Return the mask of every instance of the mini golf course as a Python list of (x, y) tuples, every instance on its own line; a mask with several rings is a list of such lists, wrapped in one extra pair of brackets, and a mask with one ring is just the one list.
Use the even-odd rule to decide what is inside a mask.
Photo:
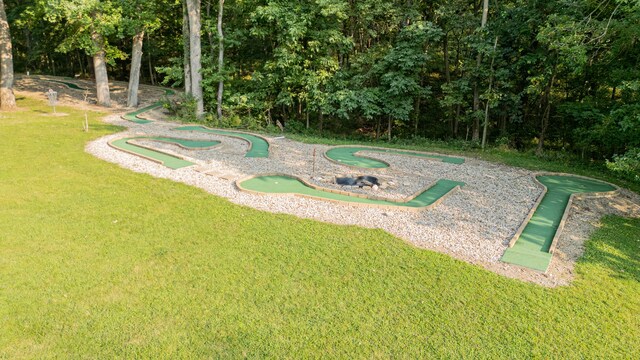
[(600, 193), (614, 191), (615, 187), (609, 184), (591, 179), (572, 176), (558, 175), (536, 176), (538, 181), (546, 187), (547, 191), (513, 246), (507, 249), (503, 255), (501, 261), (522, 266), (543, 272), (548, 269), (553, 255), (551, 247), (556, 236), (562, 228), (561, 224), (570, 203), (570, 199), (573, 194)]
[(203, 126), (181, 126), (172, 130), (183, 131), (191, 131), (208, 133), (225, 136), (240, 138), (250, 143), (250, 148), (244, 157), (253, 158), (267, 158), (269, 155), (269, 144), (267, 140), (261, 137), (255, 135), (244, 133), (220, 130), (207, 128)]
[(430, 159), (439, 160), (445, 163), (458, 164), (463, 164), (465, 159), (461, 158), (440, 155), (416, 152), (366, 147), (353, 147), (347, 146), (345, 147), (336, 147), (328, 150), (324, 155), (329, 159), (335, 161), (341, 164), (364, 168), (387, 168), (391, 165), (383, 161), (356, 155), (357, 152), (363, 151), (367, 151), (385, 153), (397, 155), (401, 155), (421, 157)]
[(114, 148), (158, 162), (172, 169), (177, 169), (193, 165), (195, 165), (193, 162), (187, 161), (160, 151), (151, 149), (130, 143), (133, 140), (151, 140), (175, 144), (184, 148), (191, 149), (204, 149), (213, 147), (221, 143), (218, 141), (197, 141), (184, 139), (161, 137), (136, 137), (132, 138), (124, 138), (112, 141), (108, 144)]
[(314, 188), (308, 185), (296, 178), (282, 175), (270, 175), (255, 177), (242, 181), (238, 182), (238, 188), (245, 190), (262, 193), (277, 194), (293, 194), (316, 199), (360, 204), (381, 207), (400, 207), (420, 209), (428, 207), (432, 205), (455, 189), (464, 186), (464, 183), (445, 179), (438, 180), (435, 184), (413, 198), (405, 202), (400, 202), (362, 197), (347, 194), (342, 192), (338, 193), (329, 189)]

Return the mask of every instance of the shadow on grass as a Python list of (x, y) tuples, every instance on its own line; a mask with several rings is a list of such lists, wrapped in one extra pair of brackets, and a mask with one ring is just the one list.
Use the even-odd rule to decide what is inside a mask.
[(634, 280), (640, 283), (640, 219), (626, 218), (614, 216), (609, 216), (602, 219), (602, 227), (597, 230), (590, 241), (586, 243), (587, 249), (585, 255), (579, 262), (588, 265), (592, 264), (610, 270), (611, 276), (618, 279), (625, 279)]

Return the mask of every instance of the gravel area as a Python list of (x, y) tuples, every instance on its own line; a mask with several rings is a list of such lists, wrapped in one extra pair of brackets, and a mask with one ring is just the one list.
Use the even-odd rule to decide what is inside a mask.
[[(141, 125), (124, 121), (116, 116), (109, 116), (107, 122), (129, 127), (129, 131), (99, 139), (87, 145), (87, 151), (98, 157), (132, 170), (200, 187), (213, 194), (225, 197), (235, 203), (273, 212), (286, 213), (327, 222), (383, 229), (419, 247), (448, 253), (457, 258), (476, 263), (497, 263), (508, 243), (542, 192), (532, 179), (532, 172), (468, 158), (462, 166), (420, 158), (381, 153), (361, 152), (388, 162), (393, 166), (386, 169), (360, 169), (344, 166), (328, 160), (322, 155), (329, 147), (322, 145), (309, 145), (282, 138), (270, 138), (270, 158), (244, 158), (248, 145), (245, 141), (218, 135), (171, 130), (179, 124), (162, 121)], [(401, 199), (414, 194), (440, 178), (466, 182), (462, 189), (449, 195), (437, 206), (430, 210), (415, 212), (403, 210), (370, 208), (303, 198), (291, 195), (285, 197), (244, 193), (236, 189), (234, 182), (249, 175), (258, 175), (268, 173), (281, 173), (297, 176), (317, 185), (395, 199)], [(149, 140), (136, 140), (142, 144), (180, 155), (196, 162), (197, 166), (175, 170), (171, 170), (159, 164), (107, 147), (107, 141), (128, 136), (161, 136), (220, 140), (223, 146), (209, 150), (187, 150), (171, 144)], [(378, 177), (383, 184), (379, 189), (338, 186), (334, 182), (335, 176), (353, 176), (370, 175)], [(313, 154), (314, 148), (316, 152), (314, 173)]]

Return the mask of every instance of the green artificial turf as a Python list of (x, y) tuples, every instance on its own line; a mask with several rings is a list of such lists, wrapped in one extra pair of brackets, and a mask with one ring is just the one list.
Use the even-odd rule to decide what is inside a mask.
[(139, 118), (138, 119), (138, 115), (162, 106), (162, 102), (157, 102), (150, 105), (128, 113), (123, 116), (124, 119), (132, 122), (140, 124), (145, 124), (150, 123), (153, 121)]
[(210, 140), (193, 140), (176, 138), (162, 137), (150, 137), (146, 139), (162, 142), (176, 144), (188, 149), (205, 149), (213, 147), (221, 143), (220, 141)]
[(600, 181), (572, 176), (552, 175), (550, 176), (537, 176), (538, 180), (547, 187), (547, 192), (520, 236), (512, 248), (507, 249), (501, 259), (504, 262), (510, 263), (545, 272), (550, 264), (552, 257), (549, 250), (572, 194), (605, 192), (614, 191), (615, 187)]
[(79, 90), (88, 90), (85, 88), (81, 87), (75, 83), (66, 81), (54, 80), (47, 80), (49, 81), (63, 84), (72, 89)]
[[(157, 150), (153, 150), (130, 143), (130, 140), (141, 139), (155, 139), (153, 138), (122, 138), (111, 142), (111, 145), (116, 148), (122, 150), (153, 159), (172, 169), (177, 169), (193, 165), (194, 163), (184, 160)], [(159, 138), (166, 142), (172, 142), (180, 144), (180, 141), (176, 141), (170, 138)]]
[(439, 180), (436, 184), (407, 202), (397, 202), (364, 198), (335, 193), (312, 188), (295, 178), (286, 176), (260, 176), (243, 181), (240, 185), (245, 189), (255, 191), (267, 193), (283, 193), (300, 194), (316, 198), (346, 202), (374, 205), (418, 208), (427, 206), (432, 204), (458, 186), (464, 186), (464, 183), (445, 179)]
[(47, 103), (19, 99), (20, 112), (0, 114), (0, 296), (0, 358), (15, 359), (67, 358), (376, 358), (535, 359), (634, 358), (640, 351), (640, 220), (608, 217), (586, 245), (586, 254), (574, 268), (578, 278), (571, 286), (551, 289), (509, 279), (439, 253), (418, 249), (380, 230), (334, 225), (241, 207), (196, 188), (133, 172), (85, 153), (86, 142), (119, 129), (99, 122), (95, 113), (89, 113), (90, 132), (82, 132), (84, 112), (61, 107), (68, 117), (47, 117)]
[(210, 133), (219, 135), (235, 137), (244, 139), (250, 143), (250, 149), (244, 157), (265, 158), (269, 156), (269, 143), (263, 138), (258, 136), (244, 133), (207, 128), (203, 126), (181, 126), (172, 130), (183, 131), (192, 131)]
[[(132, 112), (128, 113), (123, 116), (122, 115), (123, 119), (136, 123), (141, 124), (145, 124), (153, 122), (152, 120), (143, 119), (138, 117), (138, 115), (162, 106), (162, 102), (158, 101), (148, 106), (144, 107)], [(165, 96), (170, 96), (175, 95), (175, 91), (169, 89), (165, 89)]]
[(355, 166), (365, 168), (386, 168), (390, 166), (385, 162), (369, 158), (357, 156), (356, 153), (362, 151), (366, 151), (386, 153), (392, 154), (412, 156), (436, 159), (446, 163), (459, 164), (464, 163), (464, 159), (455, 157), (416, 152), (374, 148), (366, 147), (336, 147), (326, 151), (326, 156), (331, 159), (346, 165)]

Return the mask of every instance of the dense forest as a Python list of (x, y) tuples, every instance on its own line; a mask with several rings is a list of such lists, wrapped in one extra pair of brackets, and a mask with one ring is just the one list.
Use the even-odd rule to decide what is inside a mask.
[(588, 161), (609, 161), (610, 167), (637, 177), (640, 160), (640, 2), (636, 0), (456, 0), (438, 1), (388, 0), (243, 0), (4, 0), (12, 35), (15, 72), (93, 78), (105, 75), (96, 66), (95, 54), (101, 52), (109, 79), (128, 81), (134, 75), (146, 83), (193, 89), (195, 76), (187, 75), (195, 66), (201, 93), (189, 90), (181, 102), (181, 111), (218, 126), (238, 126), (255, 129), (279, 125), (290, 131), (325, 133), (385, 139), (427, 138), (466, 142), (484, 147), (485, 143), (534, 152), (560, 151)]

